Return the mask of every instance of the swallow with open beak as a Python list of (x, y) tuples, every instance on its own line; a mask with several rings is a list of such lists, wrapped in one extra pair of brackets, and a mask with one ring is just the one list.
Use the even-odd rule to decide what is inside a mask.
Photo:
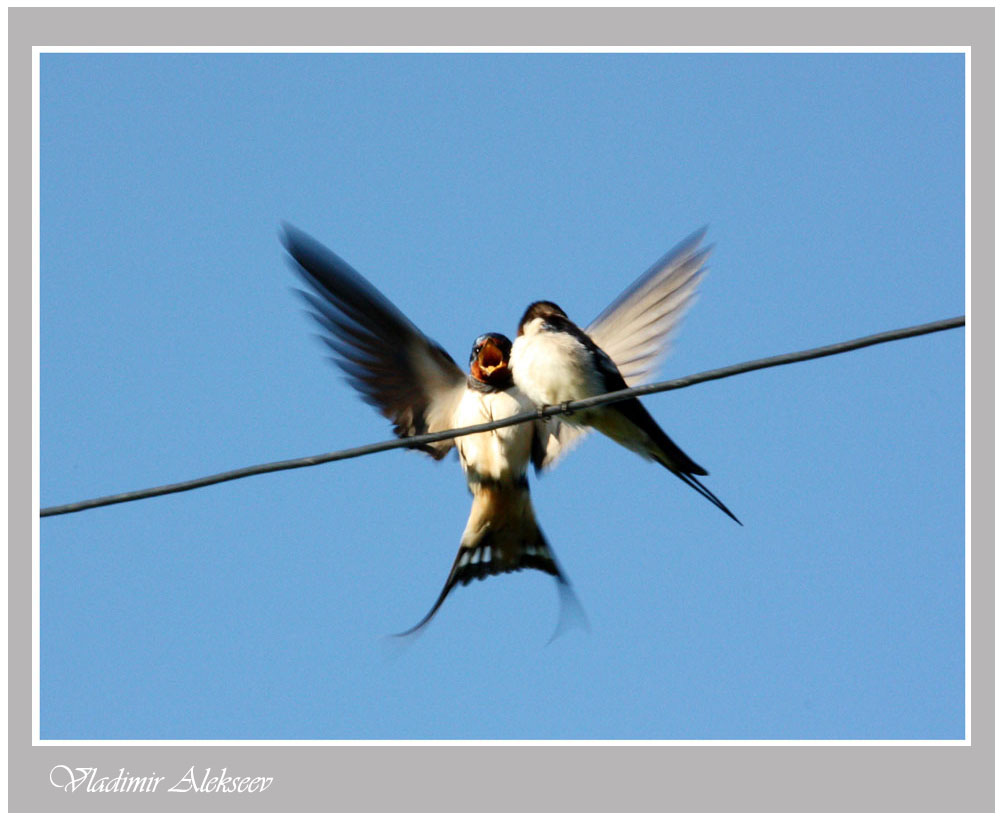
[[(538, 406), (562, 404), (627, 388), (648, 378), (666, 351), (668, 338), (695, 295), (710, 248), (701, 248), (704, 229), (691, 235), (656, 262), (583, 331), (553, 301), (534, 301), (524, 312), (512, 350), (510, 364), (516, 386)], [(669, 438), (637, 398), (552, 417), (548, 424), (538, 424), (533, 459), (538, 469), (553, 463), (587, 428), (595, 429), (643, 457), (658, 462), (740, 524), (737, 518), (696, 476), (708, 475)]]
[[(469, 359), (469, 374), (464, 374), (446, 351), (425, 335), (361, 275), (330, 250), (295, 228), (286, 225), (281, 238), (298, 274), (309, 288), (300, 292), (323, 331), (322, 338), (351, 384), (393, 424), (396, 435), (405, 437), (448, 430), (496, 420), (535, 409), (533, 404), (514, 386), (509, 359), (512, 342), (500, 333), (483, 334), (475, 340)], [(526, 423), (417, 446), (439, 461), (455, 446), (473, 499), (470, 515), (455, 560), (440, 595), (424, 618), (402, 635), (411, 634), (429, 622), (455, 586), (504, 573), (533, 568), (555, 577), (563, 604), (559, 630), (569, 612), (582, 611), (535, 518), (527, 477), (534, 441), (534, 424)]]

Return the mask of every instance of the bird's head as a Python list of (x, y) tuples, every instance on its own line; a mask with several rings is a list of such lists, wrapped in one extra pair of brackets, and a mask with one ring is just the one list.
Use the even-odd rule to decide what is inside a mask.
[(511, 351), (512, 343), (507, 337), (499, 333), (488, 333), (480, 336), (474, 342), (470, 356), (470, 374), (477, 380), (493, 386), (501, 386), (511, 381), (511, 373), (509, 369), (509, 358)]
[(543, 322), (537, 322), (533, 327), (537, 327), (542, 323), (551, 322), (552, 318), (567, 320), (567, 315), (559, 306), (552, 302), (548, 301), (537, 301), (529, 305), (520, 321), (517, 335), (520, 336), (524, 334), (532, 323), (537, 319), (541, 319)]

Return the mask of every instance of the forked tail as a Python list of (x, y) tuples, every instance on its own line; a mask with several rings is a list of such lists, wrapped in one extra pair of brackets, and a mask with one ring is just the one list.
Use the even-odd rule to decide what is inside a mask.
[(415, 633), (429, 622), (455, 587), (496, 575), (528, 569), (538, 570), (555, 577), (561, 597), (561, 618), (552, 640), (563, 630), (572, 614), (585, 623), (584, 613), (536, 521), (527, 486), (496, 486), (484, 484), (475, 490), (471, 512), (458, 552), (443, 588), (431, 609), (415, 626), (394, 636), (407, 636)]

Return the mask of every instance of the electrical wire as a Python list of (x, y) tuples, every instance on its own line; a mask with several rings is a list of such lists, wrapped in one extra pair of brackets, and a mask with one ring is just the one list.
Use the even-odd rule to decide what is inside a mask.
[(965, 326), (965, 316), (958, 317), (897, 329), (807, 350), (758, 359), (666, 381), (640, 386), (552, 406), (494, 421), (452, 430), (390, 440), (322, 454), (250, 466), (182, 482), (95, 498), (41, 509), (40, 517), (67, 514), (94, 508), (186, 491), (251, 476), (345, 460), (399, 448), (411, 448), (435, 442), (598, 406), (641, 396), (678, 389), (751, 371), (834, 355), (874, 345)]

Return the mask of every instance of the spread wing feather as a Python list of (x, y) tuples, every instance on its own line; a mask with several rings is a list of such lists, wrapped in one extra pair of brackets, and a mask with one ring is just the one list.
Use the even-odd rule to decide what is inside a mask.
[[(687, 237), (659, 259), (622, 293), (585, 328), (586, 333), (613, 361), (628, 386), (645, 383), (653, 377), (670, 348), (672, 336), (695, 297), (698, 284), (706, 270), (705, 264), (712, 247), (701, 247), (707, 228), (702, 228)], [(561, 422), (557, 416), (537, 422), (536, 456), (534, 461), (539, 469), (551, 466), (579, 442), (590, 429)]]
[(705, 271), (705, 262), (712, 248), (700, 248), (706, 232), (705, 227), (690, 235), (652, 265), (590, 324), (584, 330), (615, 363), (628, 386), (644, 383), (653, 376), (670, 348), (671, 335), (695, 297), (697, 286)]
[[(441, 431), (452, 428), (453, 416), (466, 382), (465, 376), (448, 353), (421, 332), (383, 295), (342, 259), (306, 234), (290, 226), (284, 226), (282, 241), (291, 258), (292, 267), (311, 290), (299, 291), (309, 306), (309, 312), (323, 330), (321, 337), (333, 354), (333, 359), (364, 399), (394, 423), (394, 432), (401, 437)], [(448, 440), (420, 447), (438, 460), (446, 454), (455, 442)]]

